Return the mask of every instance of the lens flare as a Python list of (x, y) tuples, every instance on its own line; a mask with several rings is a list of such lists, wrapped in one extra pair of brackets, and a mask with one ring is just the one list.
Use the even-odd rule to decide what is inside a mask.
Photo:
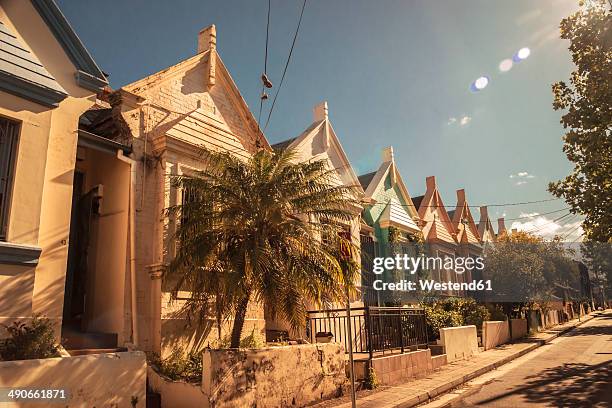
[(529, 57), (531, 52), (529, 48), (528, 47), (524, 47), (520, 49), (519, 49), (517, 53), (513, 56), (513, 61), (516, 62), (520, 62), (524, 60)]
[(482, 90), (488, 86), (489, 82), (489, 78), (486, 76), (482, 76), (478, 78), (471, 84), (470, 88), (473, 92), (477, 92)]
[(505, 59), (501, 61), (499, 65), (499, 71), (502, 72), (507, 72), (512, 68), (513, 64), (512, 60), (510, 59)]

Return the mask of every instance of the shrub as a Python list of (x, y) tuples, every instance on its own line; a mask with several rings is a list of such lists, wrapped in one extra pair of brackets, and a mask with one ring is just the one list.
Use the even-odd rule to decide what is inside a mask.
[(482, 322), (490, 318), (490, 314), (486, 307), (478, 304), (473, 298), (445, 298), (443, 299), (431, 299), (423, 303), (423, 307), (425, 311), (428, 338), (431, 340), (439, 338), (440, 334), (440, 329), (446, 327), (455, 327), (465, 325), (475, 325), (479, 330), (482, 326)]
[(2, 325), (8, 333), (8, 337), (0, 341), (0, 358), (5, 361), (48, 358), (59, 356), (59, 349), (55, 341), (54, 331), (53, 326), (50, 320), (35, 314), (29, 324), (20, 321), (16, 321), (8, 325)]
[(155, 366), (160, 373), (172, 380), (180, 380), (188, 382), (199, 383), (202, 381), (202, 353), (194, 351), (185, 354), (182, 348), (178, 348), (173, 350), (169, 356), (163, 359), (158, 354), (153, 354), (149, 356), (150, 363)]
[[(253, 349), (265, 347), (266, 343), (264, 339), (258, 331), (257, 332), (254, 327), (251, 332), (248, 336), (244, 337), (240, 341), (240, 348), (248, 348)], [(215, 341), (214, 348), (223, 349), (230, 348), (231, 343), (231, 339), (229, 335), (223, 338), (223, 339), (216, 342)]]
[(373, 367), (369, 367), (368, 370), (364, 383), (365, 388), (371, 390), (377, 389), (378, 388), (380, 384), (376, 375), (375, 371)]

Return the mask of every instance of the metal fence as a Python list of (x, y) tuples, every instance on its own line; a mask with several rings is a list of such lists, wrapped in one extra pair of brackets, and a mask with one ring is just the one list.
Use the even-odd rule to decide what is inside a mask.
[[(342, 343), (347, 351), (351, 347), (354, 353), (367, 353), (371, 358), (374, 354), (392, 351), (404, 352), (426, 347), (428, 342), (424, 310), (415, 308), (395, 307), (381, 307), (367, 306), (358, 308), (352, 308), (350, 319), (347, 315), (345, 309), (309, 311), (309, 318), (307, 328), (307, 336), (311, 342), (322, 341), (327, 336), (333, 336), (334, 341)], [(351, 324), (352, 338), (348, 337), (348, 324)]]

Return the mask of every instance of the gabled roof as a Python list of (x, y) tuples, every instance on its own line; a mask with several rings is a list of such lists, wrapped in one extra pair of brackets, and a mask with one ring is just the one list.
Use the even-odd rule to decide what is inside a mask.
[(494, 230), (490, 219), (488, 215), (488, 210), (486, 206), (480, 206), (480, 217), (478, 227), (478, 231), (482, 241), (486, 242), (495, 240), (496, 235)]
[(248, 125), (256, 138), (256, 142), (259, 142), (263, 148), (271, 149), (271, 147), (260, 128), (256, 120), (241, 94), (231, 75), (225, 66), (217, 51), (210, 49), (199, 53), (180, 62), (122, 87), (121, 89), (130, 93), (138, 95), (143, 91), (169, 77), (188, 70), (193, 66), (210, 57), (211, 53), (215, 53), (216, 69), (216, 75), (223, 78), (228, 85), (233, 96), (244, 116)]
[(306, 128), (300, 135), (292, 139), (277, 143), (276, 145), (281, 145), (285, 148), (293, 149), (297, 151), (306, 146), (307, 143), (312, 142), (315, 137), (320, 136), (325, 142), (325, 146), (321, 147), (326, 151), (330, 149), (334, 149), (343, 164), (340, 168), (336, 167), (336, 170), (339, 175), (342, 173), (346, 174), (350, 180), (350, 185), (354, 186), (359, 194), (364, 194), (364, 191), (358, 178), (329, 120), (327, 113), (327, 102), (323, 102), (314, 108), (315, 117), (313, 123)]
[(77, 69), (76, 76), (78, 84), (84, 88), (96, 92), (100, 91), (108, 82), (105, 76), (81, 41), (72, 27), (57, 5), (54, 0), (31, 0), (32, 4), (38, 12)]
[(457, 190), (457, 202), (455, 210), (448, 212), (450, 218), (452, 219), (453, 225), (457, 233), (457, 242), (464, 244), (469, 244), (480, 245), (481, 239), (478, 230), (465, 197), (465, 191), (462, 189)]
[(285, 150), (293, 141), (297, 139), (297, 137), (294, 137), (271, 145), (272, 148), (276, 150)]
[(420, 195), (412, 198), (413, 203), (417, 210), (419, 210), (422, 202), (425, 196), (424, 195)]
[(46, 106), (57, 106), (58, 103), (67, 97), (67, 92), (46, 69), (35, 55), (20, 41), (12, 30), (0, 20), (0, 88), (11, 93), (18, 93), (19, 96), (25, 96), (16, 92), (21, 88), (28, 88), (36, 93), (37, 98), (33, 96), (26, 98), (38, 103), (44, 101)]
[[(47, 70), (30, 48), (20, 40), (19, 36), (4, 22), (0, 22), (0, 89), (48, 107), (57, 107), (59, 103), (67, 97), (66, 91)], [(53, 0), (31, 0), (32, 5), (76, 68), (75, 77), (77, 84), (83, 88), (95, 92), (100, 92), (108, 83), (106, 78), (84, 46), (57, 5)], [(25, 0), (16, 3), (19, 8), (24, 6)]]
[(363, 189), (365, 190), (371, 182), (377, 172), (375, 171), (362, 175), (358, 176), (358, 179)]
[[(453, 244), (456, 244), (456, 229), (446, 210), (437, 187), (436, 181), (434, 175), (426, 178), (427, 189), (425, 195), (421, 197), (417, 197), (416, 200), (419, 204), (419, 217), (426, 222), (422, 229), (425, 237), (426, 241), (433, 242), (440, 241)], [(433, 213), (433, 217), (428, 215)]]
[[(387, 223), (410, 228), (416, 231), (421, 231), (415, 221), (419, 218), (418, 211), (413, 204), (412, 199), (396, 165), (392, 147), (387, 147), (382, 152), (383, 161), (379, 168), (376, 172), (367, 174), (360, 176), (359, 180), (365, 191), (365, 198), (375, 200), (377, 205), (387, 205), (379, 219), (379, 223), (383, 225)], [(392, 188), (397, 187), (400, 199), (406, 204), (403, 204), (396, 199), (390, 199), (383, 194), (380, 194), (381, 189), (385, 189), (386, 183), (389, 178)]]

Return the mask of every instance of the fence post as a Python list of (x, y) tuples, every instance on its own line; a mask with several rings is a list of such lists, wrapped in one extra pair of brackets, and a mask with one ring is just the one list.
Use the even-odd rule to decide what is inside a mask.
[(398, 315), (400, 338), (400, 344), (401, 352), (403, 355), (404, 351), (404, 337), (402, 321), (402, 310), (400, 310)]
[(366, 331), (367, 335), (367, 345), (370, 361), (373, 357), (372, 332), (371, 318), (370, 311), (370, 306), (365, 306)]

